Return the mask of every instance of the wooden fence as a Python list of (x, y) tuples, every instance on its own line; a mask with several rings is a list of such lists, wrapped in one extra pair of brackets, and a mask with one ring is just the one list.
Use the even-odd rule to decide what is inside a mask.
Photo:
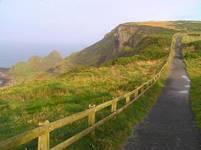
[[(175, 42), (176, 36), (173, 36), (173, 38), (170, 51), (169, 56), (166, 62), (161, 69), (153, 78), (146, 82), (141, 85), (134, 90), (122, 96), (106, 102), (96, 106), (94, 105), (90, 105), (88, 109), (82, 112), (74, 114), (65, 118), (52, 122), (46, 121), (42, 123), (41, 123), (39, 127), (31, 130), (10, 138), (2, 142), (0, 142), (0, 150), (8, 150), (29, 142), (37, 138), (38, 138), (38, 150), (60, 150), (66, 148), (83, 137), (90, 133), (94, 133), (96, 128), (100, 126), (124, 110), (130, 105), (134, 102), (142, 95), (151, 87), (152, 87), (159, 78), (164, 71), (170, 68), (170, 65), (175, 54)], [(65, 141), (59, 144), (52, 148), (49, 147), (50, 136), (49, 135), (53, 130), (69, 125), (84, 118), (88, 119), (88, 128), (80, 132), (69, 138)], [(111, 109), (111, 113), (100, 121), (96, 122), (96, 113), (108, 107), (112, 108)], [(118, 109), (117, 108), (117, 104), (121, 101), (125, 101), (125, 105)]]

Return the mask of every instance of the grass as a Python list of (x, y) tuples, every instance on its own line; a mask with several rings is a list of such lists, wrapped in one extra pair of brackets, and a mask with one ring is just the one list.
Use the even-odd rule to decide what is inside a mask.
[(185, 44), (184, 52), (184, 56), (187, 69), (189, 75), (191, 80), (191, 88), (190, 93), (191, 99), (192, 109), (195, 115), (196, 125), (200, 130), (201, 128), (201, 96), (200, 92), (201, 86), (201, 41), (194, 41), (196, 42), (192, 42)]
[[(193, 42), (197, 42), (195, 41), (201, 40), (201, 36), (191, 36), (187, 35), (189, 36), (183, 36), (183, 39), (182, 39), (184, 43), (191, 43), (191, 47), (193, 43)], [(194, 43), (194, 45), (195, 44), (197, 43)], [(190, 45), (189, 44), (189, 46), (190, 46)]]
[(172, 21), (174, 22), (170, 22), (173, 23), (176, 27), (176, 28), (184, 31), (191, 32), (200, 32), (201, 30), (201, 22), (199, 21)]

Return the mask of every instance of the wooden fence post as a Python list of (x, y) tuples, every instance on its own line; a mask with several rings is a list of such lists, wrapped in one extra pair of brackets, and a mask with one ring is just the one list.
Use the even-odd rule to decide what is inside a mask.
[(126, 95), (126, 104), (130, 102), (130, 95)]
[(135, 95), (135, 100), (138, 96), (138, 90), (136, 90)]
[[(91, 110), (88, 116), (88, 126), (93, 126), (95, 124), (96, 120), (95, 116), (96, 112), (95, 109), (95, 105), (89, 105), (89, 109)], [(95, 131), (93, 131), (92, 134), (93, 136), (95, 133)]]
[(117, 107), (117, 99), (114, 99), (111, 106), (111, 111), (112, 113), (116, 111)]
[(150, 83), (150, 87), (151, 86), (154, 84), (154, 80), (152, 79)]
[[(48, 131), (42, 135), (38, 137), (38, 150), (49, 150), (49, 132)], [(49, 121), (47, 120), (43, 122), (39, 122), (39, 126), (45, 126), (49, 124)]]

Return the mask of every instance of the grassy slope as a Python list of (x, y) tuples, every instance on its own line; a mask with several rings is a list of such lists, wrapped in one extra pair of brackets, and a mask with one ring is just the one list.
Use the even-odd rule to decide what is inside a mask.
[(192, 109), (195, 115), (196, 123), (197, 127), (201, 129), (201, 93), (200, 95), (201, 87), (201, 41), (197, 41), (185, 45), (184, 54), (186, 64), (189, 75), (192, 83), (191, 84), (191, 89), (190, 93), (191, 97)]
[(127, 24), (132, 25), (136, 25), (136, 24), (148, 26), (154, 27), (158, 27), (162, 28), (171, 29), (177, 30), (179, 32), (200, 32), (201, 30), (201, 21), (184, 21), (180, 20), (182, 21), (158, 21), (142, 22), (136, 22), (132, 23), (134, 22), (126, 23)]
[(200, 32), (201, 30), (201, 21), (175, 21), (170, 23), (173, 23), (176, 27), (176, 28), (182, 31), (196, 32)]

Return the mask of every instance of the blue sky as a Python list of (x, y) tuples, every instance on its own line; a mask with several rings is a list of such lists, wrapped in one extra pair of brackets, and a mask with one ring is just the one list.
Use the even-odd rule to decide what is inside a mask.
[[(86, 46), (96, 41), (101, 39), (104, 35), (106, 33), (119, 24), (125, 22), (137, 21), (160, 20), (201, 20), (201, 0), (135, 0), (0, 0), (0, 44), (16, 46), (15, 45), (23, 44), (28, 45), (27, 43), (38, 45), (54, 45), (52, 44), (61, 45), (81, 45), (79, 48)], [(42, 51), (44, 50), (38, 46), (38, 51)], [(0, 46), (0, 52), (4, 52), (6, 48), (3, 50)], [(47, 51), (52, 47), (48, 47), (43, 51)], [(23, 48), (29, 50), (28, 46)], [(53, 46), (52, 49), (57, 48)]]

